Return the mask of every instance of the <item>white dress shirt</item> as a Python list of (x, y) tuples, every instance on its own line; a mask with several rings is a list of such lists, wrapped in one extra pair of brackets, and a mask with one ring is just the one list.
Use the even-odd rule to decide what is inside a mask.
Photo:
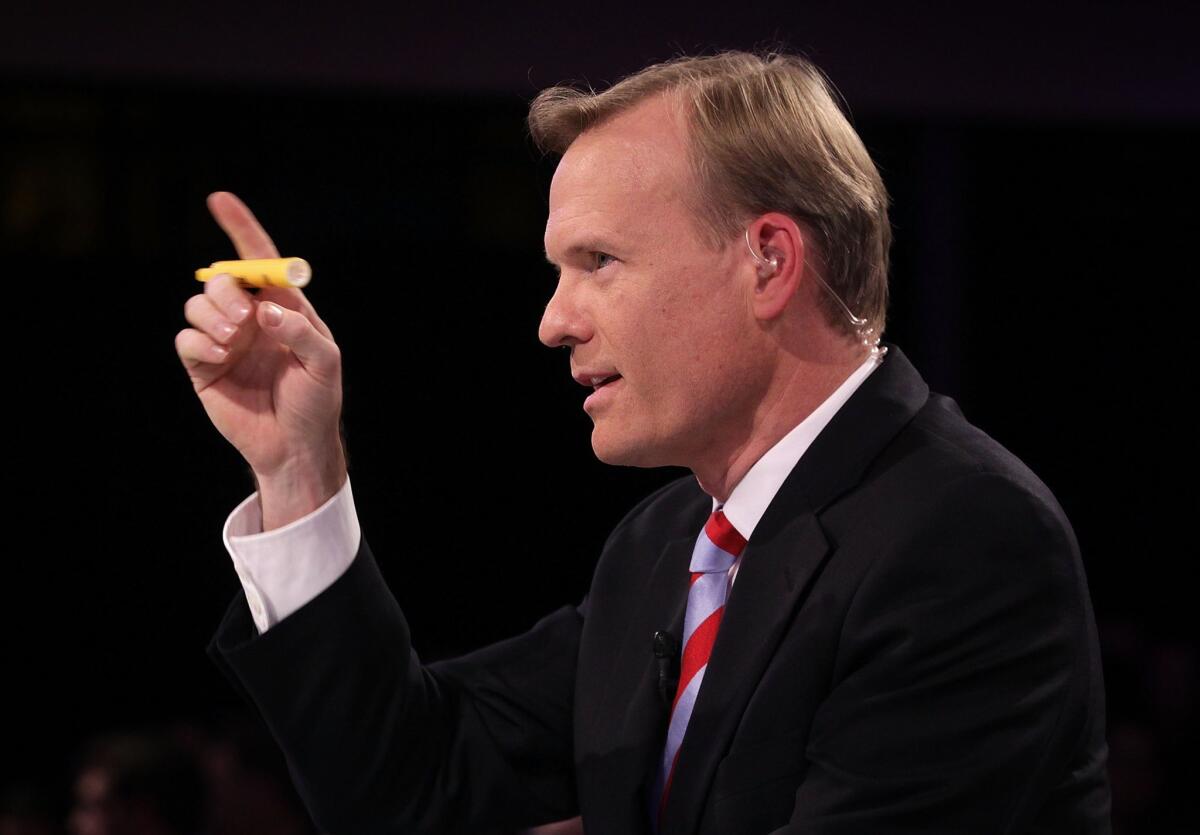
[[(233, 511), (224, 525), (223, 539), (244, 590), (254, 623), (261, 634), (317, 596), (336, 581), (352, 563), (359, 546), (361, 533), (348, 478), (342, 488), (316, 511), (281, 528), (262, 533), (261, 505), (255, 492)], [(829, 397), (758, 460), (735, 487), (722, 509), (727, 519), (747, 541), (751, 539), (753, 531), (783, 483), (800, 458), (841, 407), (882, 361), (873, 352)], [(730, 582), (736, 576), (737, 563), (730, 569)]]

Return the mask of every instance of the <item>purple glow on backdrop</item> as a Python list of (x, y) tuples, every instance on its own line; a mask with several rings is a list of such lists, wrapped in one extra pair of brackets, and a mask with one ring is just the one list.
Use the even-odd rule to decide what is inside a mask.
[(400, 4), (312, 2), (296, 5), (215, 2), (185, 3), (92, 4), (43, 2), (34, 9), (0, 11), (0, 76), (86, 79), (223, 81), (334, 86), (379, 86), (404, 90), (495, 92), (523, 95), (565, 78), (584, 78), (598, 86), (672, 52), (726, 46), (745, 48), (774, 41), (805, 52), (829, 73), (857, 112), (996, 116), (1120, 118), (1194, 118), (1200, 115), (1200, 62), (1195, 59), (1194, 33), (1200, 30), (1200, 11), (1195, 3), (1065, 2), (1061, 3), (913, 4), (849, 2), (763, 2), (753, 8), (713, 2), (568, 6), (451, 3), (411, 10)]

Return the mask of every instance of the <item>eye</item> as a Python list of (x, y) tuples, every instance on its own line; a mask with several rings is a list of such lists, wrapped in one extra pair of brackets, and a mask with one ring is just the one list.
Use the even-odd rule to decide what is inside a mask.
[(594, 266), (596, 270), (602, 269), (617, 260), (615, 257), (603, 252), (598, 251), (591, 253), (594, 260)]

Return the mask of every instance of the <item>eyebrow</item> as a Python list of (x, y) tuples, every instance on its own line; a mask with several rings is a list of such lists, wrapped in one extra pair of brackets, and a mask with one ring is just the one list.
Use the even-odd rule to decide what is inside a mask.
[[(613, 247), (607, 242), (602, 239), (595, 238), (576, 243), (567, 248), (565, 255), (568, 259), (573, 256), (594, 252), (604, 252), (607, 254), (613, 254)], [(544, 251), (543, 254), (546, 261), (553, 266), (559, 266), (550, 256), (549, 253)]]

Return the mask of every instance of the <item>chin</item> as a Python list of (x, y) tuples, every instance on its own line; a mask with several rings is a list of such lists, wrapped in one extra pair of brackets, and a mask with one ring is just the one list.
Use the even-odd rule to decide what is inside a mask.
[(670, 464), (665, 454), (647, 439), (628, 436), (603, 430), (597, 425), (593, 430), (591, 438), (593, 452), (601, 462), (614, 466), (649, 467), (665, 466)]

